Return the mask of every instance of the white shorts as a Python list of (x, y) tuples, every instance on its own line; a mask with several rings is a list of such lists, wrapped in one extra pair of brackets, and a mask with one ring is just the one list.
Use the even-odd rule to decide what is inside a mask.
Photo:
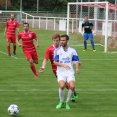
[(66, 82), (67, 83), (69, 83), (71, 81), (75, 81), (75, 77), (76, 76), (72, 75), (67, 76), (57, 75), (57, 78), (58, 82), (62, 80)]

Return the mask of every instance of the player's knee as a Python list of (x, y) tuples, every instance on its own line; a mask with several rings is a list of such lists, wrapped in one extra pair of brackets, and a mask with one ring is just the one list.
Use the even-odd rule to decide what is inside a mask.
[(33, 65), (33, 60), (31, 58), (29, 61), (30, 65)]
[(70, 88), (72, 90), (74, 90), (75, 86), (73, 85), (71, 85)]
[(14, 46), (16, 46), (16, 43), (13, 43)]
[(65, 87), (65, 85), (64, 84), (60, 84), (60, 89), (64, 89)]
[(10, 43), (7, 43), (7, 46), (10, 46)]
[(64, 90), (62, 89), (66, 88), (64, 86), (60, 86), (60, 89)]
[(34, 61), (35, 64), (38, 64), (38, 61)]
[(74, 84), (70, 84), (70, 89), (73, 90), (74, 90), (75, 86)]

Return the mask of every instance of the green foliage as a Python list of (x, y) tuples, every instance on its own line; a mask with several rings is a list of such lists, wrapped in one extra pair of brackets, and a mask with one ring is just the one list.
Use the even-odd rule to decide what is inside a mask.
[[(76, 2), (77, 0), (42, 0), (38, 0), (39, 2), (39, 10), (55, 10), (53, 11), (67, 10), (67, 3), (70, 2)], [(37, 0), (26, 0), (22, 0), (22, 9), (25, 10), (30, 10), (28, 11), (35, 10), (36, 12), (37, 8)], [(12, 0), (8, 0), (8, 9), (11, 10), (20, 10), (20, 0), (14, 0), (16, 1)], [(0, 0), (1, 2), (0, 7), (1, 9), (5, 9), (5, 6), (6, 2), (2, 0)], [(114, 4), (115, 2), (115, 0), (108, 0), (109, 2)], [(88, 0), (82, 0), (83, 2), (88, 2)], [(94, 0), (89, 0), (92, 2), (94, 2)], [(81, 0), (78, 0), (80, 3)], [(98, 0), (101, 1), (105, 1), (103, 0)], [(4, 5), (1, 4), (4, 3)]]

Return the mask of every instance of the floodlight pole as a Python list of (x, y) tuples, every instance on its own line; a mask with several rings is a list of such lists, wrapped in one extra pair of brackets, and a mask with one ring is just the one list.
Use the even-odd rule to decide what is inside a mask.
[(37, 0), (37, 14), (39, 10), (39, 0)]
[[(76, 18), (78, 18), (78, 5), (76, 3)], [(76, 19), (76, 30), (78, 27), (78, 19)], [(76, 2), (79, 2), (79, 0), (76, 0)]]
[(7, 10), (7, 2), (9, 1), (6, 0), (6, 5), (5, 10)]
[[(115, 21), (117, 19), (116, 14), (117, 14), (117, 10), (115, 8)], [(117, 0), (115, 0), (115, 5), (117, 5)]]
[[(81, 8), (80, 18), (82, 18), (82, 5)], [(81, 4), (83, 1), (81, 0)]]
[(22, 0), (20, 0), (20, 21), (22, 21)]

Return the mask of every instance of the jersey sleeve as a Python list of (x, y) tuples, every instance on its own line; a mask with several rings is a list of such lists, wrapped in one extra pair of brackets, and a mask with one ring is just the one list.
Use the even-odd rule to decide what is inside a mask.
[(92, 25), (93, 27), (93, 23), (91, 22), (89, 22), (91, 27)]
[(55, 49), (54, 54), (54, 62), (59, 62), (59, 53), (58, 55), (57, 49)]
[(18, 27), (20, 26), (18, 22), (17, 21), (16, 28), (20, 28)]
[(49, 58), (50, 60), (50, 53), (49, 48), (47, 48), (45, 54), (44, 58), (48, 60)]
[(22, 39), (21, 38), (21, 34), (19, 32), (18, 36), (18, 40)]
[(8, 28), (8, 20), (6, 23), (6, 27)]
[(77, 53), (75, 49), (73, 49), (73, 51), (72, 62), (75, 63), (79, 62), (79, 58)]
[(36, 39), (37, 37), (35, 33), (33, 31), (33, 39)]

